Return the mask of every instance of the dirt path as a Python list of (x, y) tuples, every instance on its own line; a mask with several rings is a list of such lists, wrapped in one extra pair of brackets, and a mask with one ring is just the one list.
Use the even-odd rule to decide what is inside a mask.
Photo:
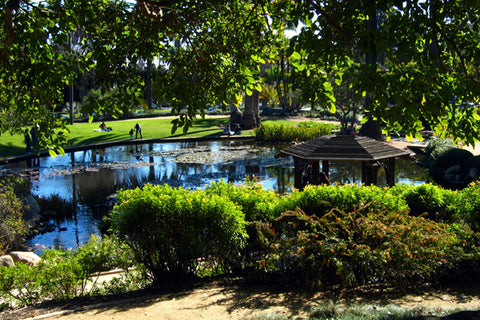
[(110, 299), (99, 302), (95, 300), (67, 304), (45, 309), (25, 309), (15, 315), (8, 316), (0, 314), (0, 319), (54, 319), (71, 320), (90, 319), (107, 320), (170, 319), (180, 320), (201, 319), (253, 319), (257, 316), (264, 315), (282, 315), (294, 318), (307, 316), (312, 307), (320, 303), (328, 301), (334, 301), (340, 306), (351, 304), (375, 304), (380, 306), (392, 304), (407, 308), (440, 308), (444, 310), (480, 310), (480, 287), (476, 284), (468, 287), (459, 286), (443, 290), (435, 289), (428, 289), (418, 293), (403, 293), (390, 289), (366, 288), (362, 290), (348, 291), (306, 293), (273, 290), (263, 287), (255, 288), (251, 286), (215, 286), (170, 293), (161, 293), (117, 299)]

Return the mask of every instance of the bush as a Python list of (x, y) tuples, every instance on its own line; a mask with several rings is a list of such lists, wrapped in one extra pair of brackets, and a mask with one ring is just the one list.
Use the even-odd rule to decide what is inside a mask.
[(444, 139), (434, 137), (430, 139), (428, 144), (425, 150), (424, 158), (421, 162), (424, 167), (428, 168), (432, 168), (437, 161), (440, 155), (451, 149), (456, 148), (456, 146), (452, 140), (453, 139)]
[(0, 255), (7, 253), (9, 251), (23, 249), (25, 240), (29, 232), (28, 226), (23, 218), (23, 206), (21, 202), (15, 194), (12, 187), (4, 187), (0, 186)]
[(287, 277), (310, 286), (336, 283), (347, 286), (379, 282), (392, 284), (402, 287), (422, 281), (436, 279), (452, 272), (457, 272), (461, 263), (465, 261), (479, 261), (475, 243), (468, 243), (467, 239), (475, 239), (472, 232), (458, 225), (454, 228), (419, 217), (409, 216), (406, 211), (374, 210), (367, 208), (360, 208), (351, 212), (332, 210), (320, 218), (309, 216), (299, 209), (282, 214), (273, 224), (274, 236), (267, 240), (270, 244), (267, 257), (260, 263), (267, 271), (280, 273)]
[(113, 285), (118, 293), (121, 280), (124, 287), (130, 289), (139, 287), (132, 287), (127, 280), (136, 277), (130, 273), (125, 272), (123, 277), (112, 284), (97, 284), (98, 277), (93, 274), (103, 271), (119, 268), (126, 270), (132, 265), (132, 255), (126, 246), (112, 237), (107, 237), (102, 241), (97, 237), (92, 237), (88, 243), (74, 251), (47, 250), (43, 252), (41, 262), (35, 266), (29, 266), (19, 262), (13, 267), (0, 267), (0, 296), (15, 301), (16, 304), (27, 305), (46, 300), (63, 300), (75, 297), (88, 295), (92, 292), (110, 292)]
[(471, 184), (466, 188), (465, 188), (459, 192), (460, 199), (458, 207), (458, 212), (459, 218), (467, 223), (475, 232), (480, 232), (480, 182), (476, 182)]
[(111, 224), (113, 233), (126, 242), (132, 249), (136, 260), (147, 268), (154, 281), (184, 277), (190, 275), (196, 275), (200, 266), (211, 268), (227, 269), (239, 259), (240, 251), (244, 245), (246, 237), (244, 216), (237, 205), (228, 199), (224, 199), (216, 195), (208, 195), (202, 190), (191, 191), (181, 188), (173, 188), (167, 185), (159, 186), (146, 185), (143, 189), (123, 190), (118, 193), (119, 202), (115, 206), (111, 215)]
[(247, 179), (244, 185), (238, 186), (222, 181), (211, 183), (209, 187), (205, 189), (205, 193), (219, 196), (225, 199), (229, 199), (240, 207), (245, 216), (245, 220), (250, 222), (257, 221), (269, 221), (273, 219), (273, 208), (281, 197), (274, 191), (265, 190), (255, 179), (251, 180)]
[(308, 186), (301, 192), (295, 192), (282, 198), (274, 209), (277, 217), (283, 212), (299, 208), (308, 215), (322, 216), (333, 208), (337, 208), (340, 210), (349, 212), (361, 207), (367, 206), (372, 208), (372, 210), (379, 210), (383, 208), (388, 208), (393, 211), (403, 210), (407, 208), (405, 201), (400, 197), (389, 193), (377, 186), (369, 186), (371, 187), (359, 186), (344, 185), (340, 186)]
[(457, 221), (457, 216), (459, 204), (459, 196), (458, 192), (442, 188), (438, 186), (430, 184), (422, 184), (417, 186), (393, 186), (390, 192), (394, 194), (401, 189), (399, 196), (403, 196), (410, 210), (410, 215), (415, 216), (419, 216), (423, 215), (427, 218), (439, 222), (451, 223)]
[(334, 129), (339, 128), (339, 126), (334, 124), (310, 122), (302, 122), (296, 126), (292, 125), (264, 125), (254, 130), (256, 140), (266, 142), (280, 142), (303, 141), (311, 140), (321, 136), (331, 134)]

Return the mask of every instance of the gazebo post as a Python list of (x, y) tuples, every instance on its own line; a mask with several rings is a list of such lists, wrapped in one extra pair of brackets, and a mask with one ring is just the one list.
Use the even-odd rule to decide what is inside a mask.
[(319, 185), (320, 183), (320, 175), (319, 169), (320, 171), (319, 161), (312, 161), (311, 163), (312, 171), (311, 184), (315, 185)]
[(302, 181), (303, 167), (301, 162), (299, 158), (295, 157), (294, 158), (294, 188), (299, 189), (303, 188), (302, 187)]
[(386, 176), (386, 182), (387, 186), (392, 187), (395, 185), (395, 158), (389, 158), (385, 160), (385, 167), (384, 165)]
[(329, 174), (329, 161), (327, 160), (323, 160), (322, 163), (322, 172), (324, 172), (327, 176), (328, 178)]
[(373, 184), (376, 184), (377, 180), (377, 171), (372, 162), (370, 161), (362, 161), (362, 182), (365, 186), (369, 186)]

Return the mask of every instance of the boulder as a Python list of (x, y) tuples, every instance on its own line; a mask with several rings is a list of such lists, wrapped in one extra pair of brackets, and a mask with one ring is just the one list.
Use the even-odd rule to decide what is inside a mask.
[(42, 216), (41, 215), (41, 210), (37, 202), (33, 196), (31, 195), (27, 195), (22, 201), (25, 207), (23, 216), (29, 225), (35, 225), (36, 221), (41, 220)]
[(444, 173), (446, 174), (444, 175), (454, 174), (460, 172), (461, 172), (462, 168), (462, 166), (458, 164), (451, 166), (446, 169)]
[(14, 260), (13, 260), (12, 256), (8, 255), (2, 255), (4, 256), (0, 256), (0, 266), (13, 267), (15, 266)]
[(32, 252), (14, 251), (9, 253), (15, 263), (20, 262), (21, 262), (28, 265), (33, 266), (37, 265), (41, 260), (41, 258), (36, 254)]
[(479, 169), (475, 167), (473, 167), (468, 171), (467, 178), (472, 181), (477, 180), (478, 180), (479, 176)]

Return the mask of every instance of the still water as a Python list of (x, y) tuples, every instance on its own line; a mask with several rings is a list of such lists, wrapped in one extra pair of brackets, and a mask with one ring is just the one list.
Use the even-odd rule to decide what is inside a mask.
[[(222, 141), (163, 143), (119, 146), (68, 153), (62, 157), (42, 157), (38, 166), (29, 168), (27, 163), (17, 163), (5, 165), (0, 169), (27, 172), (32, 178), (33, 185), (32, 193), (43, 198), (48, 198), (54, 195), (74, 204), (74, 213), (65, 220), (52, 219), (50, 223), (55, 224), (53, 231), (38, 235), (29, 241), (29, 245), (39, 252), (44, 248), (54, 247), (73, 248), (88, 240), (91, 235), (100, 233), (99, 227), (103, 216), (110, 211), (117, 189), (134, 188), (148, 183), (157, 184), (166, 184), (188, 188), (203, 188), (213, 181), (225, 181), (237, 184), (243, 183), (246, 176), (255, 176), (263, 187), (283, 193), (291, 192), (294, 184), (293, 162), (291, 158), (274, 158), (285, 145), (257, 145), (253, 142), (231, 141)], [(337, 184), (361, 182), (361, 164), (353, 162), (331, 162), (329, 174), (330, 180)], [(396, 183), (417, 184), (425, 182), (427, 178), (424, 170), (416, 165), (414, 161), (397, 159), (396, 166)], [(380, 176), (378, 182), (386, 180)]]

